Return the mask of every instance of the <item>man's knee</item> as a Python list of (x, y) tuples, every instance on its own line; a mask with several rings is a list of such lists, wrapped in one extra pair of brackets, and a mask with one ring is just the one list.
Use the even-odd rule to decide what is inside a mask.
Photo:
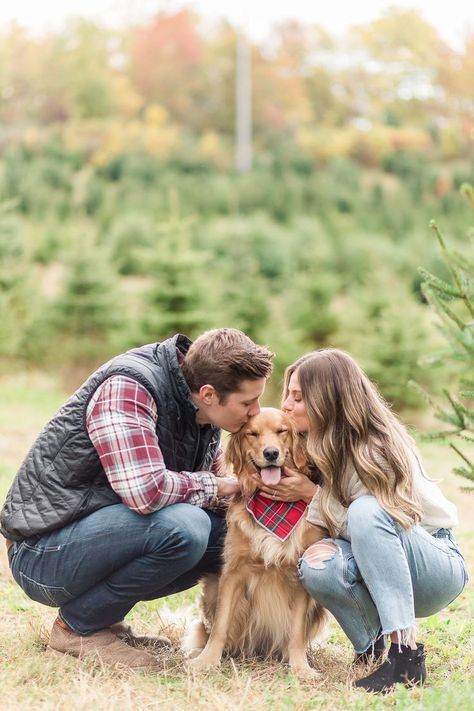
[(175, 554), (190, 556), (195, 563), (203, 556), (208, 546), (211, 529), (211, 522), (209, 517), (203, 509), (189, 504), (175, 504), (161, 510), (155, 520), (153, 527), (157, 546), (161, 548), (171, 546)]
[(196, 549), (202, 551), (201, 556), (205, 552), (209, 543), (209, 538), (211, 531), (211, 522), (206, 512), (202, 509), (188, 504), (188, 510), (185, 517), (180, 519), (180, 534), (183, 544), (192, 549)]

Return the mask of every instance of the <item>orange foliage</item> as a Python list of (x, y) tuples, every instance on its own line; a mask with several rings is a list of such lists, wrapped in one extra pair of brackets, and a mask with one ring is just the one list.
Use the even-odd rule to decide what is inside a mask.
[(190, 10), (183, 10), (175, 14), (159, 14), (150, 25), (136, 29), (132, 34), (130, 46), (130, 56), (131, 74), (134, 84), (147, 101), (156, 101), (164, 105), (178, 118), (183, 118), (192, 107), (193, 84), (197, 75), (202, 69), (200, 65), (203, 55), (203, 40), (197, 31), (197, 18)]
[(308, 128), (298, 131), (296, 138), (297, 143), (313, 160), (324, 163), (338, 157), (349, 156), (367, 166), (375, 166), (387, 155), (395, 151), (403, 150), (423, 153), (432, 148), (432, 139), (426, 132), (411, 128), (397, 128), (380, 125), (373, 125), (364, 130), (353, 127), (337, 129), (333, 128)]
[[(171, 155), (186, 131), (186, 146), (194, 144), (197, 158), (224, 167), (228, 164), (235, 123), (236, 30), (227, 22), (204, 35), (198, 15), (187, 9), (159, 14), (146, 24), (115, 31), (81, 19), (43, 38), (32, 37), (16, 26), (0, 36), (0, 119), (2, 146), (19, 126), (18, 137), (27, 126), (39, 126), (45, 135), (45, 126), (61, 124), (65, 142), (100, 163), (125, 150), (145, 150), (163, 159)], [(282, 23), (273, 30), (269, 44), (251, 46), (253, 134), (257, 145), (269, 147), (280, 141), (293, 141), (318, 162), (345, 155), (373, 166), (392, 151), (436, 152), (440, 158), (464, 157), (473, 149), (474, 111), (472, 80), (474, 73), (474, 33), (466, 34), (464, 49), (454, 50), (446, 45), (431, 25), (413, 10), (390, 9), (372, 22), (351, 29), (345, 38), (335, 40), (321, 28), (294, 21)], [(35, 132), (25, 133), (21, 139), (31, 150), (37, 150), (41, 141)]]

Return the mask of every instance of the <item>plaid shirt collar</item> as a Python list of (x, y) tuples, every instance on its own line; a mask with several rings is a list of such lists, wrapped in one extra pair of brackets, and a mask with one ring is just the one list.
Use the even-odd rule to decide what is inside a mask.
[(272, 501), (257, 490), (250, 498), (247, 503), (247, 509), (258, 524), (281, 540), (285, 540), (290, 534), (306, 511), (307, 505), (304, 501), (300, 500), (295, 502)]

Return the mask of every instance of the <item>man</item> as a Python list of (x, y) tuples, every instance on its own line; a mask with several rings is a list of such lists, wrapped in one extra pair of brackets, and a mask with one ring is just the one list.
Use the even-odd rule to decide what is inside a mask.
[(50, 634), (49, 647), (76, 656), (96, 655), (105, 663), (134, 668), (155, 668), (155, 658), (147, 651), (135, 648), (137, 644), (166, 644), (166, 638), (138, 638), (123, 619), (137, 602), (165, 596), (194, 586), (203, 573), (218, 569), (225, 526), (224, 520), (214, 509), (221, 498), (238, 491), (237, 481), (223, 473), (220, 431), (236, 432), (260, 409), (259, 400), (271, 371), (273, 354), (233, 328), (206, 331), (193, 344), (181, 334), (160, 343), (147, 345), (117, 356), (94, 372), (42, 430), (17, 473), (0, 516), (0, 530), (6, 538), (10, 565), (14, 578), (31, 599), (60, 609)]

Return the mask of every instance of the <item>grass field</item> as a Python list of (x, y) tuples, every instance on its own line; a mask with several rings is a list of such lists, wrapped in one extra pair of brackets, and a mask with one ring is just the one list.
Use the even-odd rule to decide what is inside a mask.
[[(255, 662), (225, 661), (218, 672), (194, 679), (187, 674), (179, 647), (186, 624), (192, 618), (197, 589), (165, 600), (138, 604), (129, 619), (140, 632), (161, 631), (173, 638), (175, 650), (158, 656), (162, 671), (159, 675), (117, 673), (66, 657), (52, 655), (46, 647), (48, 632), (55, 616), (55, 610), (30, 601), (11, 578), (3, 545), (0, 550), (0, 706), (6, 711), (49, 709), (73, 711), (78, 709), (123, 710), (169, 709), (175, 711), (188, 708), (229, 710), (246, 709), (318, 709), (332, 711), (393, 708), (467, 711), (474, 708), (474, 661), (473, 628), (474, 596), (471, 585), (446, 611), (420, 622), (420, 639), (427, 647), (429, 684), (423, 689), (400, 689), (383, 699), (350, 689), (351, 647), (334, 622), (329, 638), (322, 647), (312, 651), (312, 660), (322, 676), (317, 683), (305, 684), (298, 682), (283, 665)], [(56, 381), (38, 372), (0, 378), (0, 497), (2, 501), (17, 468), (37, 432), (65, 397)], [(474, 565), (474, 524), (472, 513), (474, 497), (460, 491), (464, 481), (449, 473), (456, 456), (442, 444), (421, 445), (426, 467), (433, 477), (441, 479), (444, 492), (458, 505), (461, 520), (457, 535), (469, 563), (471, 578)]]

